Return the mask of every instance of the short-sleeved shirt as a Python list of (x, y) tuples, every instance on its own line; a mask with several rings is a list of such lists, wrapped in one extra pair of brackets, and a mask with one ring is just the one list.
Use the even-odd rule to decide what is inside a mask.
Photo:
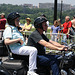
[[(4, 31), (3, 35), (4, 39), (10, 38), (12, 41), (12, 39), (16, 39), (21, 38), (24, 42), (24, 39), (22, 34), (18, 31), (17, 27), (13, 26), (8, 26), (10, 27), (7, 27)], [(9, 45), (10, 49), (13, 50), (14, 50), (21, 47), (22, 46), (25, 46), (25, 42), (22, 44), (24, 45), (20, 45), (20, 43), (14, 43)]]
[(71, 21), (67, 22), (66, 21), (63, 25), (63, 33), (67, 33), (68, 31), (68, 27), (69, 29), (72, 25)]
[[(24, 26), (27, 28), (32, 27), (32, 24), (27, 25), (27, 24), (26, 22)], [(25, 31), (29, 31), (27, 30), (25, 29)]]
[(5, 29), (6, 19), (4, 18), (2, 19), (0, 19), (0, 29)]
[(41, 35), (38, 30), (36, 30), (32, 33), (31, 34), (30, 36), (29, 36), (27, 45), (29, 46), (33, 46), (37, 48), (39, 56), (40, 55), (45, 54), (45, 50), (44, 46), (38, 43), (40, 40), (44, 40), (48, 42), (49, 42), (49, 39), (43, 34)]
[(55, 27), (54, 25), (50, 28), (52, 29), (52, 33), (58, 33), (59, 30), (60, 32), (60, 27), (59, 26)]

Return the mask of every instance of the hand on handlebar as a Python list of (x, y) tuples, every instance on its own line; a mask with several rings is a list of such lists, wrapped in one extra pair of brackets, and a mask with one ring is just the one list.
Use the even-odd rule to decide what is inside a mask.
[(63, 50), (66, 51), (68, 50), (68, 47), (64, 47)]
[(61, 47), (63, 48), (58, 48), (58, 50), (63, 51), (67, 51), (68, 49), (68, 47)]

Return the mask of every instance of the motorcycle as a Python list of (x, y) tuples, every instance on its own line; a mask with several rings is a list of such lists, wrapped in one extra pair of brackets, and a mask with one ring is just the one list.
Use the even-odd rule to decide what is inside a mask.
[(60, 61), (60, 66), (59, 66), (61, 71), (61, 75), (75, 75), (75, 52), (74, 54), (75, 47), (75, 43), (72, 43), (68, 45), (68, 50), (66, 51), (63, 50), (60, 57), (58, 58)]
[[(28, 56), (22, 56), (14, 54), (11, 55), (11, 53), (9, 49), (8, 52), (9, 50), (9, 55), (7, 59), (3, 61), (1, 59), (0, 62), (0, 75), (27, 75), (28, 67)], [(61, 72), (60, 70), (61, 74), (62, 75), (75, 75), (75, 64), (74, 66), (75, 60), (75, 56), (74, 52), (75, 48), (75, 43), (71, 43), (73, 44), (69, 44), (68, 47), (68, 51), (64, 51), (63, 49), (62, 54), (60, 57), (57, 58), (60, 60), (60, 65), (59, 65)], [(51, 75), (50, 72), (51, 71), (47, 68), (39, 66), (38, 69), (38, 71), (37, 71), (39, 75)], [(43, 69), (44, 68), (46, 69)]]
[[(0, 75), (27, 75), (28, 68), (29, 64), (28, 66), (29, 60), (29, 56), (24, 56), (11, 53), (10, 49), (8, 47), (8, 53), (9, 51), (8, 55), (7, 60), (6, 58), (3, 62), (1, 59), (0, 64)], [(48, 68), (43, 66), (39, 66), (38, 64), (38, 68), (36, 72), (40, 75), (50, 75), (50, 72)]]
[[(1, 33), (0, 37), (1, 35), (0, 44), (0, 59), (1, 57), (0, 62), (0, 75), (27, 75), (27, 73), (29, 65), (29, 56), (25, 56), (21, 55), (13, 54), (10, 49), (9, 46), (4, 45), (4, 42), (2, 38), (3, 36), (3, 32), (1, 29), (0, 33)], [(48, 72), (50, 72), (48, 68), (43, 66), (39, 66), (38, 64), (38, 68), (36, 72), (40, 75), (50, 75), (50, 73)], [(6, 52), (5, 53), (5, 51), (6, 51)], [(45, 69), (44, 70), (44, 68), (45, 68)]]
[[(28, 67), (28, 66), (29, 60), (28, 62), (29, 58), (28, 60), (29, 56), (25, 56), (14, 54), (12, 53), (8, 45), (7, 47), (8, 51), (8, 55), (6, 59), (3, 61), (4, 60), (0, 59), (0, 75), (27, 75)], [(60, 65), (59, 65), (61, 72), (60, 70), (61, 74), (62, 75), (75, 75), (75, 64), (74, 66), (75, 60), (74, 61), (75, 57), (75, 53), (74, 55), (75, 46), (75, 43), (71, 43), (73, 44), (69, 44), (68, 47), (68, 51), (62, 51), (62, 55), (58, 58), (60, 61)], [(37, 73), (40, 75), (53, 75), (50, 73), (50, 69), (48, 67), (40, 66), (38, 65)]]

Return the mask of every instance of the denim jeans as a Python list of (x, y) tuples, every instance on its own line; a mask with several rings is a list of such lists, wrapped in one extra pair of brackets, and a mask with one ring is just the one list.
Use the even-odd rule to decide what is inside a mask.
[(67, 39), (66, 35), (67, 34), (63, 35), (63, 39), (66, 43), (66, 39)]
[(54, 34), (51, 36), (51, 40), (54, 41), (58, 42), (57, 36), (58, 35)]
[(52, 73), (54, 73), (51, 75), (59, 75), (59, 61), (57, 59), (58, 56), (54, 55), (49, 55), (45, 54), (47, 55), (38, 55), (38, 64), (43, 66), (47, 66), (51, 68), (52, 69)]
[(63, 39), (61, 41), (66, 47), (67, 45), (67, 37), (65, 33), (63, 36)]

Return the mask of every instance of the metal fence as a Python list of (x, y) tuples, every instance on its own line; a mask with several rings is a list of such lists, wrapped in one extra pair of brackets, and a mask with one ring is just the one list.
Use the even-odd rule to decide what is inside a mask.
[[(66, 40), (66, 42), (62, 42), (63, 39), (64, 41), (63, 37), (66, 35), (62, 33), (57, 34), (59, 33), (43, 33), (51, 40), (51, 35), (50, 37), (51, 34), (54, 35), (58, 35), (58, 37), (57, 42), (61, 44), (67, 44), (67, 45), (73, 42), (75, 42), (75, 36), (73, 36), (69, 34), (66, 36), (68, 36)], [(31, 31), (23, 31), (24, 34), (25, 32), (24, 37), (25, 39), (26, 35), (29, 35), (33, 32)], [(46, 52), (50, 52), (48, 53), (53, 52), (58, 53), (59, 51), (54, 50), (50, 50), (47, 48), (46, 47)], [(71, 38), (70, 39), (70, 37), (71, 37)]]
[[(50, 34), (51, 36), (51, 34), (55, 36), (56, 35), (58, 35), (58, 41), (57, 42), (61, 44), (62, 42), (63, 39), (64, 41), (63, 37), (67, 34), (59, 33), (60, 34), (56, 33), (44, 33), (50, 40), (51, 38)], [(67, 44), (70, 44), (71, 42), (72, 39), (74, 43), (75, 41), (75, 35), (73, 36), (69, 34), (66, 36), (68, 36), (66, 40)], [(31, 34), (33, 32), (31, 31), (23, 31), (24, 35), (25, 38), (26, 36)], [(71, 37), (71, 38), (70, 39), (70, 37)]]
[[(58, 43), (60, 43), (60, 44), (64, 44), (65, 42), (62, 42), (62, 40), (65, 40), (63, 38), (65, 34), (61, 33), (58, 34), (58, 33), (44, 33), (51, 40), (51, 36), (50, 36), (52, 34), (52, 35), (58, 35), (58, 38), (57, 41)], [(67, 45), (73, 42), (75, 42), (75, 35), (73, 36), (69, 34), (68, 34), (68, 38), (66, 40)], [(26, 37), (32, 33), (32, 31), (24, 31), (22, 32), (25, 39), (26, 40)], [(2, 37), (3, 30), (0, 30), (0, 40)], [(46, 48), (46, 51), (51, 52), (51, 50), (49, 50), (48, 48)], [(57, 37), (55, 37), (56, 39)], [(27, 41), (25, 41), (27, 43)], [(58, 52), (57, 50), (56, 52)], [(71, 38), (70, 38), (71, 37)], [(52, 50), (53, 51), (53, 50)]]

